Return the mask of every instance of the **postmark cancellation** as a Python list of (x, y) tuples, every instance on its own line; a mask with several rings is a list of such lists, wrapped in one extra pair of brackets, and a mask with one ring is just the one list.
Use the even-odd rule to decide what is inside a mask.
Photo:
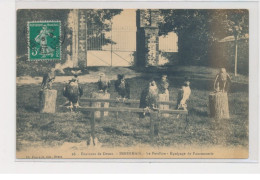
[(60, 40), (61, 30), (61, 22), (59, 21), (29, 21), (31, 22), (27, 22), (28, 34), (28, 42), (27, 46), (28, 50), (28, 60), (30, 61), (43, 60), (61, 60), (61, 44)]

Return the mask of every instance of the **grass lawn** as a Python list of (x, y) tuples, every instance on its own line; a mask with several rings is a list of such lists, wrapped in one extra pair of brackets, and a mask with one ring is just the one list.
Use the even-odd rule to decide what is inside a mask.
[[(228, 146), (248, 146), (248, 79), (245, 75), (234, 78), (229, 95), (230, 119), (226, 120), (216, 120), (208, 117), (208, 96), (213, 86), (214, 77), (217, 71), (216, 69), (205, 68), (201, 67), (189, 67), (184, 68), (169, 69), (171, 73), (168, 73), (170, 97), (171, 101), (176, 101), (177, 95), (177, 91), (181, 84), (183, 75), (189, 75), (191, 78), (191, 87), (192, 93), (188, 102), (189, 118), (189, 123), (186, 129), (185, 117), (176, 118), (176, 115), (172, 115), (168, 118), (160, 117), (160, 135), (155, 140), (154, 144), (160, 146), (168, 146), (191, 145), (193, 144), (207, 146), (219, 145)], [(17, 85), (17, 150), (23, 150), (28, 147), (37, 146), (57, 146), (67, 142), (78, 142), (87, 141), (90, 136), (90, 115), (79, 112), (69, 112), (58, 107), (56, 114), (44, 114), (38, 113), (39, 109), (38, 102), (38, 93), (40, 89), (40, 84)], [(148, 118), (139, 119), (138, 114), (132, 113), (119, 113), (119, 117), (117, 121), (113, 112), (108, 117), (102, 120), (97, 120), (96, 127), (96, 135), (103, 146), (132, 146), (138, 144), (150, 144), (149, 131), (149, 127), (150, 123)], [(131, 86), (131, 99), (139, 99), (142, 90), (147, 83), (147, 78), (154, 77), (156, 81), (161, 77), (158, 73), (146, 72), (140, 76), (128, 79)], [(65, 83), (54, 83), (53, 88), (58, 90), (57, 106), (64, 103), (65, 99), (62, 95), (62, 90)], [(91, 92), (97, 89), (96, 83), (83, 83), (84, 97), (90, 97)], [(117, 97), (113, 84), (110, 90), (111, 98)], [(115, 103), (110, 106), (117, 106)], [(113, 75), (113, 70), (109, 72)]]

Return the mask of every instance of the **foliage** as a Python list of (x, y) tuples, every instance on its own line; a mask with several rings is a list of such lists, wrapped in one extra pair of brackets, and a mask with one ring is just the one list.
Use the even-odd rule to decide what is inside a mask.
[(182, 64), (190, 64), (203, 63), (208, 65), (211, 54), (217, 50), (213, 48), (217, 42), (225, 37), (230, 36), (236, 35), (237, 31), (242, 35), (248, 33), (248, 23), (249, 17), (248, 10), (243, 9), (237, 10), (224, 9), (212, 10), (202, 10), (198, 9), (188, 10), (172, 10), (167, 9), (163, 10), (160, 10), (163, 20), (160, 24), (160, 35), (168, 35), (166, 34), (173, 31), (178, 34), (179, 40), (179, 58)]
[(116, 15), (120, 14), (122, 10), (123, 9), (88, 9), (86, 11), (88, 22), (87, 20), (88, 34), (88, 46), (91, 45), (91, 48), (96, 49), (101, 49), (103, 45), (108, 45), (106, 44), (114, 43), (110, 38), (106, 38), (106, 37), (105, 33), (110, 31), (112, 27), (112, 23), (111, 19)]
[(17, 55), (19, 56), (23, 55), (27, 53), (27, 39), (28, 35), (27, 22), (30, 21), (50, 21), (57, 20), (61, 21), (61, 24), (62, 34), (60, 38), (62, 44), (67, 43), (66, 36), (68, 34), (67, 21), (67, 16), (69, 12), (69, 10), (61, 10), (57, 9), (53, 10), (45, 10), (33, 9), (23, 10), (23, 9), (17, 11)]
[(24, 75), (41, 75), (47, 72), (52, 67), (54, 67), (56, 63), (61, 61), (28, 61), (28, 47), (27, 40), (28, 36), (27, 21), (47, 21), (56, 20), (61, 21), (61, 38), (60, 36), (62, 50), (61, 63), (65, 62), (66, 58), (67, 46), (70, 42), (68, 35), (72, 33), (67, 27), (67, 17), (70, 10), (61, 10), (57, 9), (51, 10), (45, 10), (33, 9), (23, 10), (17, 10), (17, 76)]
[[(41, 75), (47, 71), (52, 67), (54, 67), (57, 61), (32, 61), (28, 62), (27, 59), (28, 48), (27, 39), (28, 32), (27, 29), (27, 21), (42, 21), (57, 20), (61, 21), (61, 29), (62, 33), (60, 39), (61, 39), (62, 57), (61, 63), (65, 62), (69, 53), (66, 47), (71, 44), (72, 40), (72, 30), (68, 26), (68, 21), (67, 21), (70, 10), (58, 9), (25, 9), (27, 10), (22, 9), (17, 11), (17, 76), (26, 75)], [(104, 9), (105, 10), (95, 9), (87, 10), (87, 23), (88, 27), (96, 28), (97, 29), (91, 33), (90, 36), (104, 36), (104, 32), (109, 31), (110, 27), (110, 19), (114, 16), (120, 13), (122, 10), (118, 9), (114, 10)], [(105, 39), (104, 44), (111, 43), (110, 40)]]

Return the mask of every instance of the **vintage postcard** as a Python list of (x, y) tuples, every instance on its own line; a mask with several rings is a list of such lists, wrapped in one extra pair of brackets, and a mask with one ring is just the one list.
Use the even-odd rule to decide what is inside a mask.
[(16, 84), (17, 90), (16, 159), (248, 159), (249, 153), (249, 10), (245, 9), (17, 9), (17, 71)]

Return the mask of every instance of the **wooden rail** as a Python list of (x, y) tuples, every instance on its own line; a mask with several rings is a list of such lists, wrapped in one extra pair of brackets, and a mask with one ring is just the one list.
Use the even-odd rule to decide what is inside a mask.
[(94, 113), (96, 112), (94, 111), (100, 111), (119, 112), (124, 112), (147, 113), (152, 114), (148, 116), (150, 120), (150, 137), (152, 142), (154, 138), (153, 137), (158, 135), (159, 131), (158, 115), (162, 113), (177, 114), (185, 115), (186, 119), (186, 124), (185, 129), (186, 129), (188, 124), (188, 120), (187, 115), (188, 117), (188, 111), (186, 110), (150, 110), (148, 111), (143, 108), (137, 108), (119, 107), (121, 108), (115, 107), (111, 107), (107, 108), (101, 107), (79, 107), (78, 109), (82, 112), (91, 112), (91, 117), (92, 115), (91, 122), (91, 135), (94, 140), (95, 136), (95, 126), (96, 122)]
[[(114, 99), (103, 99), (87, 98), (82, 98), (81, 97), (80, 102), (102, 102), (117, 103), (125, 103), (138, 104), (141, 102), (138, 100), (130, 99), (126, 99), (125, 101)], [(172, 101), (158, 101), (158, 104), (174, 105), (176, 105), (176, 103)]]
[(134, 112), (139, 113), (148, 112), (152, 114), (155, 113), (163, 113), (176, 114), (180, 114), (187, 115), (188, 113), (188, 111), (186, 110), (150, 110), (148, 111), (143, 108), (136, 108), (120, 107), (111, 107), (107, 108), (101, 107), (79, 107), (78, 109), (81, 111), (91, 111), (89, 112), (98, 111), (102, 111), (119, 112)]
[[(158, 122), (159, 114), (167, 113), (168, 114), (174, 114), (185, 115), (186, 119), (186, 125), (185, 129), (187, 128), (188, 122), (188, 111), (186, 110), (147, 110), (143, 108), (123, 107), (92, 107), (80, 106), (82, 107), (78, 107), (78, 110), (84, 113), (87, 112), (91, 112), (91, 116), (92, 116), (90, 120), (91, 122), (91, 135), (94, 140), (95, 136), (95, 111), (103, 111), (101, 112), (107, 111), (112, 112), (116, 112), (118, 118), (118, 112), (123, 112), (144, 113), (151, 114), (148, 116), (150, 120), (150, 135), (152, 141), (154, 137), (154, 136), (159, 134), (158, 133), (159, 129), (158, 128), (159, 124)], [(81, 98), (80, 101), (81, 103), (92, 102), (102, 102), (117, 103), (121, 103), (128, 104), (126, 103), (135, 104), (139, 104), (140, 102), (139, 100), (129, 99), (125, 100), (125, 101), (114, 99), (105, 99), (85, 98)], [(158, 104), (161, 104), (174, 105), (176, 104), (172, 101), (159, 101)]]

